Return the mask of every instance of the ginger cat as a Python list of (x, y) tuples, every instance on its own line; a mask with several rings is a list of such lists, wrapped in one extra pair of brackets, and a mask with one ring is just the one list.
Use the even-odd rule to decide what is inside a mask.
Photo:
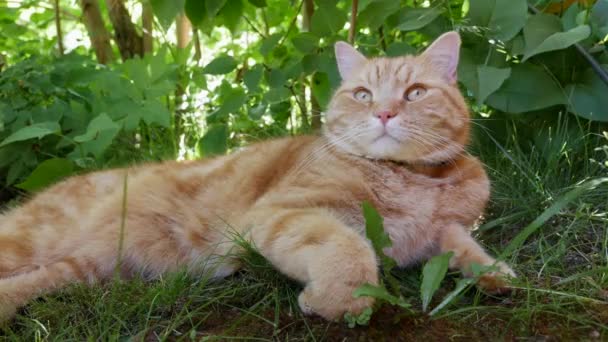
[[(352, 298), (352, 291), (364, 283), (378, 283), (377, 257), (365, 236), (361, 201), (370, 201), (384, 218), (386, 230), (394, 245), (385, 251), (403, 267), (447, 251), (455, 252), (450, 265), (469, 274), (471, 262), (489, 266), (496, 263), (469, 234), (468, 229), (482, 213), (489, 196), (489, 181), (479, 160), (463, 152), (469, 136), (469, 113), (456, 84), (456, 73), (460, 43), (458, 33), (450, 32), (441, 36), (419, 56), (368, 59), (344, 42), (336, 43), (336, 56), (343, 81), (328, 107), (323, 135), (278, 139), (252, 145), (230, 155), (193, 162), (169, 162), (98, 172), (72, 177), (55, 185), (0, 217), (0, 321), (8, 319), (33, 298), (77, 282), (92, 283), (109, 279), (118, 265), (123, 274), (141, 274), (150, 279), (186, 267), (193, 275), (212, 271), (215, 278), (225, 277), (239, 268), (238, 258), (231, 256), (239, 250), (233, 239), (235, 233), (249, 239), (278, 270), (305, 285), (298, 302), (305, 313), (316, 313), (327, 319), (337, 319), (346, 312), (358, 313), (373, 304), (373, 298)], [(499, 271), (482, 276), (478, 285), (490, 291), (500, 291), (508, 287), (503, 275), (515, 276), (505, 263), (498, 263)]]

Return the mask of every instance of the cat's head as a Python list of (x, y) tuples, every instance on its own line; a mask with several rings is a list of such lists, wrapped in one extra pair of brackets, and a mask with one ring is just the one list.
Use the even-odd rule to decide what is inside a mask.
[(452, 159), (462, 152), (468, 141), (469, 131), (469, 116), (466, 104), (457, 87), (456, 72), (459, 57), (460, 37), (456, 32), (449, 32), (442, 35), (421, 54), (417, 56), (367, 58), (345, 42), (338, 42), (335, 46), (337, 61), (342, 83), (335, 93), (328, 107), (324, 135), (338, 148), (349, 153), (370, 158), (410, 162), (435, 163)]

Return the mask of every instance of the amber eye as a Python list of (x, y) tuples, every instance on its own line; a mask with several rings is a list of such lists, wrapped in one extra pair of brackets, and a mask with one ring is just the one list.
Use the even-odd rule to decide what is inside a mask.
[(406, 91), (405, 98), (406, 100), (411, 101), (415, 101), (423, 97), (426, 93), (426, 89), (422, 87), (418, 86), (415, 86)]
[(354, 98), (359, 101), (361, 102), (368, 103), (372, 101), (372, 94), (369, 90), (365, 89), (359, 89), (354, 92)]

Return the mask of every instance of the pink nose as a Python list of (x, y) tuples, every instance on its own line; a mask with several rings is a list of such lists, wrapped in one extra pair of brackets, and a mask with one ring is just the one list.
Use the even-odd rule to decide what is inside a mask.
[(376, 117), (378, 117), (383, 124), (386, 125), (386, 124), (389, 120), (397, 115), (397, 113), (392, 111), (386, 110), (376, 113)]

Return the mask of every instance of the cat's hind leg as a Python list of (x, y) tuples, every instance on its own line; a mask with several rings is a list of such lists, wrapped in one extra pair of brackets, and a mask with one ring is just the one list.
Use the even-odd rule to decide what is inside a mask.
[[(15, 275), (26, 271), (31, 266), (34, 255), (34, 250), (31, 244), (30, 238), (26, 229), (18, 230), (12, 232), (0, 230), (0, 279)], [(7, 221), (6, 217), (0, 216), (0, 222), (4, 221), (3, 224)]]
[(369, 243), (326, 210), (320, 209), (299, 209), (269, 208), (264, 210), (258, 210), (250, 215), (251, 237), (255, 245), (261, 253), (265, 257), (284, 274), (305, 284), (305, 287), (299, 297), (300, 308), (306, 313), (316, 313), (327, 319), (340, 318), (346, 312), (357, 314), (374, 303), (370, 297), (353, 298), (353, 291), (365, 283), (378, 284), (378, 274), (376, 257)]
[(16, 275), (0, 279), (0, 322), (9, 319), (13, 316), (17, 309), (23, 306), (36, 297), (58, 290), (74, 283), (84, 282), (91, 283), (100, 278), (106, 278), (112, 269), (100, 263), (101, 258), (95, 258), (88, 256), (79, 256), (76, 252), (73, 256), (69, 256), (48, 264), (36, 266), (28, 272), (20, 273)]

